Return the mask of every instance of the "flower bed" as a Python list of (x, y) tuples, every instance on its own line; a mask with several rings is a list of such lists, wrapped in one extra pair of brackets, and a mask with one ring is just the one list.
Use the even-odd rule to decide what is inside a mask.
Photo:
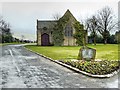
[(81, 60), (77, 61), (67, 60), (61, 60), (59, 61), (68, 65), (70, 65), (79, 69), (80, 70), (84, 71), (88, 73), (90, 73), (94, 75), (102, 75), (109, 74), (119, 69), (120, 68), (119, 63), (118, 61), (109, 61), (105, 60), (101, 61), (85, 61)]

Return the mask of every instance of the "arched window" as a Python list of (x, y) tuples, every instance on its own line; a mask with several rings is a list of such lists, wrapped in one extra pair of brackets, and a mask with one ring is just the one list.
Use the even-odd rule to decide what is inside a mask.
[(65, 36), (68, 37), (72, 37), (73, 35), (73, 30), (71, 26), (66, 26), (65, 29)]
[(71, 28), (70, 32), (70, 36), (73, 36), (73, 29)]
[(65, 36), (68, 36), (68, 27), (65, 27)]

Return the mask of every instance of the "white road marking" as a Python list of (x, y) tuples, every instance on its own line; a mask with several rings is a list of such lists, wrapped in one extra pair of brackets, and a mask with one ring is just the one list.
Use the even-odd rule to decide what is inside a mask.
[[(12, 50), (9, 49), (10, 55), (11, 55), (13, 59), (13, 63), (14, 65), (17, 69), (17, 70), (19, 73), (20, 74), (20, 71), (18, 67), (15, 62), (15, 59), (13, 55)], [(37, 84), (39, 84), (39, 83), (36, 76), (34, 77), (32, 77)], [(28, 70), (26, 71), (30, 73), (31, 76), (33, 74), (31, 70)], [(34, 67), (34, 68), (38, 70), (37, 67)], [(20, 76), (21, 75), (19, 75), (19, 76)]]
[(13, 59), (13, 63), (15, 67), (16, 67), (18, 72), (20, 72), (19, 68), (18, 67), (15, 62), (14, 56), (13, 55), (12, 50), (9, 49), (10, 55), (11, 55)]

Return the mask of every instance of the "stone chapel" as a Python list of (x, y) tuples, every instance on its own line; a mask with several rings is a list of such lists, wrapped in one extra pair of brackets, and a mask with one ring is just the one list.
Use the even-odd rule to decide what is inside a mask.
[[(53, 32), (53, 28), (56, 23), (56, 21), (54, 20), (50, 21), (52, 20), (37, 20), (37, 45), (46, 46), (54, 45), (53, 44), (52, 34)], [(65, 17), (63, 16), (68, 15), (69, 16), (69, 20), (66, 24), (65, 28), (64, 29), (64, 39), (63, 46), (76, 46), (76, 40), (73, 36), (73, 35), (75, 32), (74, 26), (73, 26), (77, 20), (76, 19), (73, 15), (69, 10), (69, 8), (62, 17)]]

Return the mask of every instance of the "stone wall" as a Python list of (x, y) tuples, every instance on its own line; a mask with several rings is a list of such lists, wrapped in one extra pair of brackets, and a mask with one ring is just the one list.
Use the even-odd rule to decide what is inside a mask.
[(72, 37), (65, 37), (64, 35), (64, 46), (76, 46), (76, 40)]
[(41, 45), (41, 34), (40, 30), (37, 30), (37, 45)]

